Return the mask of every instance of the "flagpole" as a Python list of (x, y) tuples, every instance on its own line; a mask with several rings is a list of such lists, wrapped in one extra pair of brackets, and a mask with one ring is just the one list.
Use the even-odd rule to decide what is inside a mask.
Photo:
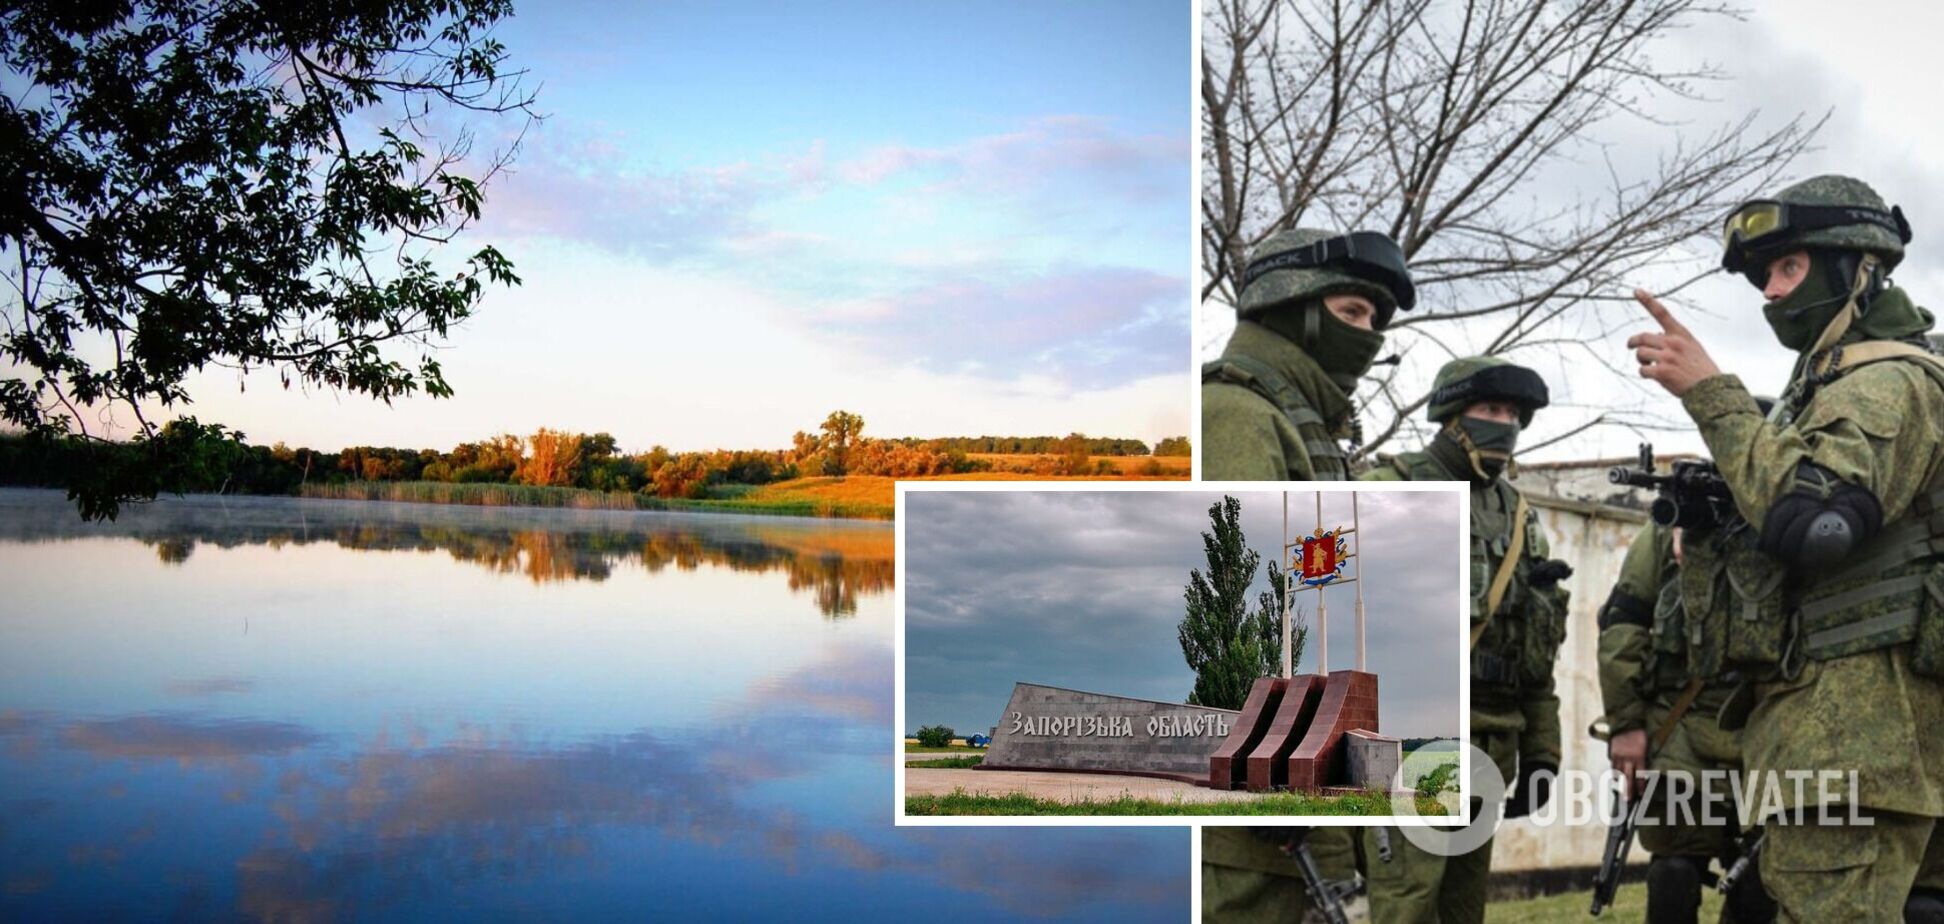
[(1292, 652), (1291, 648), (1290, 577), (1289, 573), (1288, 492), (1284, 490), (1282, 494), (1283, 506), (1283, 535), (1281, 551), (1282, 595), (1283, 604), (1281, 629), (1282, 633), (1281, 662), (1282, 677), (1286, 679), (1293, 677)]
[[(1318, 657), (1319, 673), (1323, 676), (1328, 677), (1328, 665), (1327, 616), (1325, 601), (1325, 591), (1327, 584), (1316, 584), (1318, 611), (1318, 632), (1319, 640)], [(1323, 525), (1321, 508), (1322, 504), (1322, 493), (1319, 489), (1316, 493), (1316, 528), (1318, 536), (1322, 533)]]
[(1360, 672), (1366, 671), (1365, 650), (1365, 625), (1361, 575), (1363, 560), (1361, 556), (1361, 535), (1356, 491), (1351, 492), (1353, 511), (1353, 533), (1356, 545), (1354, 553), (1357, 563), (1355, 605), (1357, 641), (1356, 669)]

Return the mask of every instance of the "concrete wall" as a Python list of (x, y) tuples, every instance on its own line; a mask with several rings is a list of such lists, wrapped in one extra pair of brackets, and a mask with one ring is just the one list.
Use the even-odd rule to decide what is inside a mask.
[[(1597, 672), (1597, 612), (1615, 582), (1627, 546), (1644, 521), (1649, 494), (1607, 483), (1606, 469), (1613, 464), (1633, 464), (1633, 460), (1604, 460), (1524, 469), (1516, 482), (1537, 511), (1554, 556), (1568, 561), (1576, 571), (1564, 584), (1571, 592), (1568, 632), (1555, 673), (1555, 686), (1561, 700), (1563, 770), (1607, 771), (1605, 744), (1587, 735), (1587, 727), (1603, 712)], [(1541, 830), (1522, 820), (1502, 825), (1494, 850), (1494, 873), (1597, 866), (1604, 843), (1605, 827), (1598, 824), (1567, 828), (1556, 825)], [(1644, 852), (1635, 850), (1632, 858), (1644, 862)]]
[(994, 769), (1037, 768), (1169, 774), (1206, 778), (1211, 754), (1222, 744), (1240, 713), (1236, 711), (1121, 697), (1017, 682), (981, 766)]

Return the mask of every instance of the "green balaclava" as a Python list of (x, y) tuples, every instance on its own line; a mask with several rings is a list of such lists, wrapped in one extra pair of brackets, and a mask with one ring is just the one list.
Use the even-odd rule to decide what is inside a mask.
[(1265, 312), (1255, 319), (1264, 326), (1301, 346), (1346, 395), (1352, 393), (1358, 382), (1371, 366), (1386, 340), (1382, 333), (1356, 327), (1339, 319), (1318, 298), (1304, 301), (1294, 308)]
[[(1394, 242), (1370, 231), (1347, 235), (1325, 230), (1300, 228), (1275, 232), (1254, 249), (1238, 307), (1239, 317), (1256, 322), (1300, 346), (1346, 395), (1350, 393), (1374, 361), (1385, 340), (1383, 333), (1397, 310), (1409, 310), (1415, 304), (1415, 293)], [(1359, 295), (1369, 300), (1376, 310), (1369, 332), (1341, 321), (1324, 306), (1324, 297), (1337, 294)], [(1353, 238), (1377, 238), (1355, 254), (1342, 251), (1318, 252)], [(1391, 250), (1392, 262), (1380, 264), (1378, 251)]]
[(1516, 423), (1508, 423), (1461, 415), (1447, 422), (1433, 440), (1447, 442), (1465, 462), (1475, 480), (1490, 481), (1498, 477), (1507, 467), (1515, 450), (1522, 427)]
[[(1507, 469), (1523, 428), (1529, 425), (1535, 412), (1549, 403), (1549, 392), (1544, 382), (1534, 371), (1496, 357), (1467, 357), (1448, 362), (1436, 375), (1427, 413), (1432, 421), (1443, 423), (1427, 450), (1449, 469), (1468, 473), (1476, 483), (1493, 481)], [(1474, 404), (1501, 400), (1519, 408), (1519, 422), (1509, 423), (1466, 417), (1463, 412)]]
[(1851, 286), (1839, 286), (1833, 277), (1833, 264), (1837, 262), (1837, 252), (1819, 248), (1809, 251), (1810, 266), (1806, 276), (1789, 295), (1763, 306), (1764, 317), (1780, 343), (1792, 351), (1800, 352), (1808, 347), (1842, 309), (1850, 296)]

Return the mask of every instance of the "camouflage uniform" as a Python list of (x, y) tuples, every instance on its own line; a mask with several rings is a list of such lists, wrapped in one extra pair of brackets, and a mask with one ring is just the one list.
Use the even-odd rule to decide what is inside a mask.
[[(1679, 595), (1678, 571), (1672, 549), (1673, 530), (1650, 523), (1642, 527), (1630, 545), (1615, 586), (1599, 616), (1599, 675), (1606, 713), (1604, 720), (1612, 736), (1637, 729), (1666, 739), (1649, 757), (1648, 768), (1661, 774), (1646, 819), (1637, 829), (1641, 845), (1655, 856), (1648, 880), (1650, 921), (1697, 919), (1703, 873), (1713, 858), (1728, 868), (1741, 851), (1733, 806), (1719, 802), (1705, 807), (1698, 795), (1685, 799), (1685, 811), (1670, 806), (1669, 774), (1687, 774), (1694, 780), (1705, 771), (1740, 772), (1740, 733), (1719, 728), (1716, 717), (1734, 684), (1720, 674), (1703, 678), (1688, 706), (1672, 728), (1663, 732), (1678, 700), (1685, 698), (1691, 682), (1688, 633)], [(1768, 920), (1774, 913), (1758, 896), (1748, 895), (1722, 908), (1721, 921)], [(1759, 878), (1746, 876), (1736, 888), (1760, 890)], [(1719, 663), (1703, 653), (1695, 661)], [(1708, 815), (1720, 820), (1715, 824), (1703, 823)]]
[[(1491, 377), (1487, 370), (1518, 370), (1536, 384), (1536, 375), (1493, 357), (1455, 360), (1439, 371), (1431, 404), (1431, 418), (1446, 425), (1425, 451), (1399, 454), (1362, 477), (1367, 480), (1457, 480), (1471, 483), (1471, 621), (1476, 637), (1471, 649), (1471, 740), (1524, 790), (1531, 790), (1530, 775), (1544, 769), (1555, 774), (1561, 759), (1560, 702), (1554, 690), (1553, 668), (1566, 628), (1567, 591), (1558, 585), (1563, 564), (1553, 561), (1536, 515), (1528, 507), (1522, 521), (1514, 521), (1520, 498), (1495, 467), (1479, 459), (1493, 451), (1473, 444), (1460, 425), (1464, 408), (1479, 401), (1505, 400), (1521, 405), (1521, 429), (1547, 400), (1542, 382), (1535, 392), (1507, 393), (1490, 387), (1465, 391), (1466, 384)], [(1392, 861), (1367, 863), (1372, 918), (1376, 923), (1483, 921), (1492, 841), (1466, 854), (1447, 858), (1424, 852), (1394, 830), (1390, 834)], [(1523, 530), (1522, 548), (1496, 610), (1489, 610), (1488, 599), (1494, 579), (1514, 542), (1515, 530)], [(1365, 833), (1365, 856), (1375, 857), (1373, 828)], [(1511, 447), (1508, 442), (1499, 461), (1508, 461)]]
[[(1204, 366), (1202, 397), (1202, 477), (1214, 480), (1346, 480), (1350, 474), (1342, 442), (1354, 436), (1354, 413), (1348, 395), (1382, 343), (1381, 331), (1396, 309), (1410, 307), (1408, 274), (1397, 290), (1343, 264), (1262, 271), (1243, 287), (1235, 330), (1221, 357)], [(1338, 237), (1330, 232), (1296, 228), (1271, 235), (1252, 253), (1251, 270)], [(1324, 296), (1341, 293), (1366, 296), (1378, 310), (1373, 331), (1361, 331), (1334, 318), (1321, 302)]]
[[(1680, 584), (1689, 613), (1707, 613), (1703, 631), (1721, 634), (1728, 661), (1750, 678), (1722, 712), (1724, 727), (1744, 725), (1743, 752), (1758, 807), (1769, 775), (1787, 770), (1855, 772), (1855, 804), (1874, 819), (1874, 826), (1767, 823), (1761, 874), (1787, 921), (1896, 921), (1911, 889), (1944, 889), (1944, 845), (1937, 820), (1944, 812), (1944, 530), (1944, 367), (1888, 343), (1921, 344), (1933, 318), (1882, 277), (1900, 259), (1909, 228), (1865, 183), (1841, 177), (1817, 177), (1785, 190), (1776, 199), (1791, 205), (1868, 210), (1870, 221), (1818, 226), (1785, 213), (1779, 233), (1743, 219), (1773, 205), (1750, 202), (1731, 217), (1725, 267), (1744, 270), (1760, 286), (1769, 260), (1805, 247), (1815, 263), (1803, 286), (1836, 292), (1836, 301), (1792, 294), (1763, 308), (1779, 339), (1802, 352), (1781, 405), (1766, 420), (1735, 375), (1704, 378), (1681, 396), (1748, 525), (1718, 545), (1688, 549)], [(1814, 781), (1801, 794), (1783, 779), (1779, 794), (1784, 814), (1816, 804)], [(1837, 804), (1849, 802), (1847, 781), (1837, 786)]]
[[(1270, 841), (1256, 835), (1248, 826), (1203, 826), (1202, 831), (1202, 916), (1212, 924), (1247, 924), (1251, 922), (1301, 922), (1313, 907), (1295, 862)], [(1309, 832), (1308, 847), (1323, 877), (1346, 882), (1357, 876), (1358, 862), (1351, 827), (1318, 827)]]
[[(1365, 296), (1379, 309), (1375, 327), (1383, 327), (1397, 308), (1408, 308), (1411, 296), (1336, 266), (1268, 270), (1243, 285), (1238, 324), (1221, 358), (1205, 366), (1202, 399), (1202, 476), (1214, 480), (1348, 480), (1349, 470), (1341, 441), (1351, 436), (1353, 415), (1346, 388), (1368, 367), (1368, 357), (1327, 356), (1332, 372), (1310, 352), (1349, 340), (1372, 352), (1381, 335), (1348, 333), (1320, 302), (1326, 294), (1351, 293)], [(1279, 848), (1242, 827), (1203, 827), (1203, 914), (1210, 921), (1299, 920), (1311, 906), (1296, 865)], [(1335, 881), (1356, 877), (1355, 838), (1347, 828), (1313, 829), (1307, 843), (1323, 875)], [(1273, 234), (1256, 249), (1251, 261), (1271, 260), (1335, 237), (1329, 232), (1301, 229)]]

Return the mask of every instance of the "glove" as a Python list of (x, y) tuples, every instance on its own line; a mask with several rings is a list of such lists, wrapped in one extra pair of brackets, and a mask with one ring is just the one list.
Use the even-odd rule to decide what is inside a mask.
[(1306, 835), (1309, 829), (1305, 827), (1263, 826), (1251, 826), (1247, 830), (1256, 837), (1287, 852), (1293, 849)]
[(1549, 802), (1553, 781), (1559, 769), (1556, 765), (1522, 760), (1520, 770), (1512, 797), (1507, 803), (1505, 818), (1510, 819), (1524, 817), (1540, 809)]
[(1547, 559), (1541, 561), (1532, 567), (1529, 573), (1529, 583), (1535, 588), (1544, 590), (1553, 588), (1562, 580), (1571, 576), (1575, 572), (1568, 563), (1558, 559)]

